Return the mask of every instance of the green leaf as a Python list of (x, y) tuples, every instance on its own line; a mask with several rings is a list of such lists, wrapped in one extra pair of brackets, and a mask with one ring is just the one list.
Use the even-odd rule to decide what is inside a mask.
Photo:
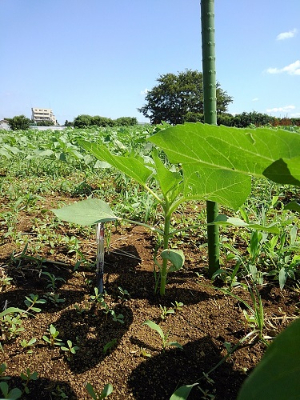
[(147, 325), (148, 326), (152, 329), (158, 332), (158, 333), (163, 340), (165, 338), (165, 336), (162, 330), (159, 325), (158, 325), (152, 321), (150, 320), (146, 320), (143, 324), (143, 325)]
[(104, 398), (110, 395), (113, 391), (113, 386), (110, 384), (106, 384), (101, 394), (101, 398)]
[(197, 196), (229, 206), (235, 209), (244, 202), (249, 193), (250, 181), (250, 175), (262, 178), (271, 164), (282, 158), (293, 172), (290, 174), (299, 180), (297, 158), (299, 159), (300, 137), (298, 133), (277, 129), (262, 128), (252, 129), (244, 129), (195, 123), (189, 123), (168, 128), (152, 136), (149, 140), (164, 150), (170, 161), (175, 164), (182, 163), (185, 185), (185, 195)]
[(168, 346), (172, 346), (180, 349), (183, 350), (183, 349), (182, 345), (175, 341), (176, 342), (168, 342), (167, 344)]
[(229, 217), (223, 214), (219, 214), (212, 224), (222, 225), (227, 226), (225, 225), (240, 227), (251, 228), (249, 229), (260, 230), (265, 231), (271, 233), (278, 234), (280, 233), (280, 229), (276, 227), (271, 225), (269, 226), (263, 226), (258, 224), (252, 223), (248, 223), (238, 218), (233, 217)]
[(284, 209), (300, 212), (300, 204), (298, 202), (294, 201), (293, 201), (289, 203), (284, 207)]
[(145, 186), (147, 180), (153, 172), (148, 168), (147, 168), (141, 160), (135, 157), (129, 157), (117, 156), (110, 153), (108, 149), (103, 145), (98, 144), (80, 140), (79, 143), (84, 149), (92, 154), (101, 161), (105, 161), (119, 170), (129, 176), (135, 180), (143, 186)]
[(300, 318), (293, 322), (280, 334), (276, 337), (274, 341), (267, 349), (265, 354), (260, 362), (243, 385), (241, 390), (238, 396), (238, 400), (249, 400), (258, 399), (271, 400), (294, 399), (299, 398), (300, 388), (300, 383), (299, 379), (300, 373)]
[(179, 270), (184, 265), (185, 259), (184, 253), (180, 250), (166, 249), (161, 252), (161, 257), (168, 260), (173, 264), (171, 265), (173, 266), (169, 267), (168, 272), (173, 272)]
[(282, 290), (286, 282), (287, 278), (287, 276), (288, 276), (285, 268), (283, 267), (282, 267), (279, 272), (278, 278), (280, 287), (281, 291)]
[[(266, 177), (278, 183), (285, 184), (289, 184), (293, 185), (300, 186), (300, 156), (289, 159), (283, 158), (278, 159), (265, 169), (264, 174)], [(300, 150), (298, 147), (298, 153)]]
[(175, 188), (175, 197), (180, 189), (179, 185), (183, 179), (182, 175), (178, 172), (174, 172), (167, 169), (158, 156), (157, 151), (153, 151), (152, 155), (155, 163), (156, 173), (157, 173), (156, 177), (159, 183), (161, 189), (164, 196), (168, 198), (172, 201), (172, 196), (170, 196), (170, 192), (172, 193)]
[(181, 386), (181, 387), (174, 392), (170, 398), (170, 400), (186, 400), (188, 397), (193, 387), (197, 386), (200, 383), (193, 383), (195, 384)]
[(93, 399), (97, 400), (97, 397), (93, 387), (90, 383), (87, 383), (85, 387), (89, 394)]
[(17, 313), (23, 313), (26, 311), (18, 308), (12, 307), (10, 307), (6, 309), (0, 313), (0, 318), (1, 318), (6, 315), (8, 314)]
[(87, 199), (80, 202), (57, 209), (52, 210), (58, 218), (68, 222), (74, 223), (80, 225), (88, 226), (96, 224), (100, 222), (114, 221), (114, 220), (118, 219), (114, 214), (107, 203), (99, 199), (93, 199)]

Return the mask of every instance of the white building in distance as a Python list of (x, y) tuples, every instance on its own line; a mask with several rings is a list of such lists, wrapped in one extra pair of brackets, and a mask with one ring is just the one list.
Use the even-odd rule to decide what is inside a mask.
[(34, 108), (32, 108), (32, 120), (36, 123), (43, 121), (49, 121), (53, 122), (54, 125), (57, 125), (57, 122), (52, 110), (53, 109)]

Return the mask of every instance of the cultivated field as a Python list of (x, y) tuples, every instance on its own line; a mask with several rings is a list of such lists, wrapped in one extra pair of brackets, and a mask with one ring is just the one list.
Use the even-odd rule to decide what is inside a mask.
[[(167, 399), (182, 385), (197, 383), (188, 399), (235, 399), (244, 381), (259, 361), (273, 338), (298, 317), (300, 288), (298, 279), (300, 262), (299, 213), (285, 209), (285, 205), (298, 196), (296, 186), (281, 186), (265, 179), (253, 179), (251, 195), (237, 212), (222, 206), (219, 213), (244, 220), (246, 227), (226, 225), (220, 227), (220, 267), (211, 280), (208, 273), (208, 263), (205, 201), (193, 200), (179, 204), (169, 215), (160, 201), (161, 195), (168, 195), (172, 189), (168, 185), (170, 174), (181, 184), (180, 165), (171, 166), (161, 150), (153, 152), (154, 146), (146, 139), (165, 127), (139, 126), (128, 128), (67, 129), (63, 131), (0, 131), (0, 397), (15, 399), (100, 399), (105, 386), (112, 399)], [(108, 203), (118, 220), (105, 222), (104, 296), (97, 291), (95, 274), (97, 249), (95, 226), (82, 226), (58, 219), (53, 211), (88, 198), (101, 199)], [(145, 162), (150, 172), (138, 183), (84, 149), (79, 141), (102, 143), (115, 155)], [(165, 246), (164, 238), (166, 215), (170, 217), (168, 226), (173, 232), (169, 237), (167, 261), (171, 263), (163, 296), (160, 276), (165, 259), (160, 253)], [(164, 177), (159, 182), (151, 172), (155, 167)], [(143, 189), (144, 178), (151, 191)]]

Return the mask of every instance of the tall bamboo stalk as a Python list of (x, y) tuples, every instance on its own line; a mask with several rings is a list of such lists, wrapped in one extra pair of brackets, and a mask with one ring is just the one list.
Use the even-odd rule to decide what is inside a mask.
[[(214, 0), (201, 0), (201, 14), (202, 36), (202, 57), (203, 79), (204, 105), (204, 123), (217, 125), (216, 94), (216, 78), (215, 55), (215, 46), (214, 5)], [(217, 225), (207, 225), (208, 245), (209, 267), (210, 278), (216, 270), (219, 269), (219, 230)], [(214, 220), (218, 214), (218, 204), (211, 201), (207, 201), (207, 222), (208, 224)]]

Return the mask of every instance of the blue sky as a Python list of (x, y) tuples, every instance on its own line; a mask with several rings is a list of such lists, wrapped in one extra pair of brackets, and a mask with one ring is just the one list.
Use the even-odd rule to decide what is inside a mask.
[[(127, 116), (136, 117), (141, 122), (147, 120), (136, 110), (144, 104), (145, 91), (155, 86), (159, 75), (171, 72), (176, 73), (185, 69), (202, 70), (200, 9), (200, 0), (0, 0), (1, 19), (0, 28), (1, 79), (0, 92), (0, 119), (22, 114), (31, 117), (31, 107), (52, 108), (60, 125), (67, 120), (71, 121), (79, 114), (99, 115), (112, 118)], [(276, 116), (300, 117), (300, 0), (215, 0), (216, 56), (217, 79), (221, 86), (234, 100), (227, 111), (234, 113), (257, 111)]]

